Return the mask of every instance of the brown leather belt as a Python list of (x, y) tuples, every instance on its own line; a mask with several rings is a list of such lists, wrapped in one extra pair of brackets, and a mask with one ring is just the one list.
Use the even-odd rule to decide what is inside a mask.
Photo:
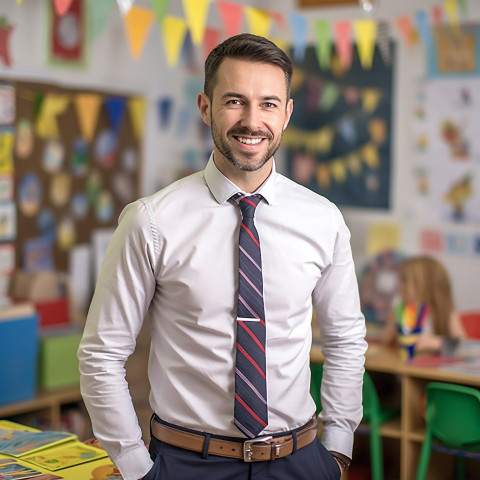
[[(291, 433), (283, 436), (265, 436), (243, 441), (233, 441), (217, 438), (209, 437), (208, 454), (244, 460), (246, 462), (253, 462), (278, 459), (290, 455), (293, 451), (294, 441)], [(168, 444), (188, 450), (198, 452), (203, 452), (206, 435), (193, 433), (165, 425), (153, 419), (151, 423), (153, 437)], [(296, 431), (297, 443), (296, 449), (298, 450), (310, 444), (316, 437), (318, 433), (317, 419), (315, 415), (307, 424)]]

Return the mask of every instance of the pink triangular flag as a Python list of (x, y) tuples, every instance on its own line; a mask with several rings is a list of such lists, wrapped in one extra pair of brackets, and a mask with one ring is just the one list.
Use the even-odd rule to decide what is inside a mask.
[(224, 1), (218, 1), (217, 5), (219, 14), (224, 25), (227, 37), (231, 37), (236, 35), (241, 32), (241, 24), (243, 17), (243, 6), (237, 4)]
[(406, 45), (410, 48), (413, 44), (412, 29), (412, 25), (410, 16), (407, 15), (396, 18), (397, 27), (398, 27), (404, 39)]
[(54, 0), (54, 4), (56, 12), (59, 16), (63, 16), (69, 9), (71, 5), (73, 0)]
[(442, 23), (442, 19), (443, 13), (441, 6), (437, 5), (432, 7), (432, 17), (435, 25), (438, 25)]
[(207, 27), (205, 31), (203, 43), (203, 49), (205, 60), (214, 47), (218, 45), (220, 37), (220, 33), (218, 29)]
[(337, 53), (340, 59), (341, 64), (345, 69), (349, 69), (351, 65), (352, 59), (352, 51), (353, 53), (351, 34), (351, 21), (338, 21), (334, 23), (334, 40)]

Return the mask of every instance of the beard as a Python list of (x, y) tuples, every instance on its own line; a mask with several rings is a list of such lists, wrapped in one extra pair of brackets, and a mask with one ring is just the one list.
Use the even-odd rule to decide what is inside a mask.
[(269, 146), (263, 155), (258, 160), (252, 161), (252, 158), (257, 154), (254, 152), (244, 152), (240, 155), (234, 155), (227, 141), (222, 135), (221, 131), (211, 117), (211, 128), (212, 138), (216, 148), (223, 156), (230, 163), (237, 169), (245, 171), (256, 171), (263, 167), (273, 156), (279, 148), (281, 141), (281, 135), (277, 140), (273, 142), (273, 136), (270, 132), (258, 131), (253, 131), (243, 128), (235, 128), (227, 132), (227, 138), (233, 135), (237, 136), (248, 135), (265, 137), (265, 141), (270, 142)]

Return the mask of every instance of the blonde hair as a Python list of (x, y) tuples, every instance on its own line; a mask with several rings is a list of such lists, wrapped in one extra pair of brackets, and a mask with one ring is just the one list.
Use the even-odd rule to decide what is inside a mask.
[(449, 326), (451, 314), (454, 310), (454, 305), (449, 277), (447, 272), (441, 263), (432, 257), (424, 256), (419, 256), (410, 258), (404, 261), (400, 268), (400, 273), (407, 285), (411, 285), (415, 293), (416, 301), (428, 303), (431, 310), (432, 326), (435, 334), (446, 336), (450, 336)]

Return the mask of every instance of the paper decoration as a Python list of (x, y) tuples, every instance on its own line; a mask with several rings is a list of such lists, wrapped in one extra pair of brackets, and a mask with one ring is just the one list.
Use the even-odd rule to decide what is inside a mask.
[(22, 214), (28, 217), (32, 217), (38, 213), (43, 197), (43, 189), (39, 177), (33, 173), (26, 173), (20, 180), (18, 187), (18, 200), (19, 208)]
[(45, 142), (44, 147), (42, 158), (42, 166), (44, 170), (48, 173), (54, 173), (59, 171), (63, 164), (65, 155), (65, 151), (63, 143), (60, 139), (50, 139)]
[(383, 60), (386, 65), (390, 65), (392, 61), (392, 55), (390, 41), (390, 23), (384, 20), (378, 21), (377, 30), (377, 42), (379, 50), (382, 56)]
[(72, 0), (53, 0), (56, 12), (59, 16), (62, 16), (66, 14), (70, 7), (72, 3)]
[(334, 23), (334, 40), (337, 53), (340, 59), (340, 61), (344, 69), (349, 69), (351, 65), (353, 52), (352, 48), (351, 29), (351, 23), (348, 21), (338, 21)]
[(265, 11), (250, 7), (245, 7), (244, 11), (246, 15), (246, 18), (248, 26), (248, 31), (252, 34), (269, 38), (268, 37), (270, 32), (271, 26), (271, 16)]
[(361, 97), (362, 95), (363, 110), (368, 113), (371, 113), (375, 111), (381, 99), (382, 95), (381, 90), (373, 88), (367, 88), (362, 90)]
[(318, 61), (321, 68), (326, 70), (330, 69), (331, 53), (331, 44), (330, 25), (328, 21), (322, 20), (317, 20), (315, 23), (315, 36), (316, 40), (315, 44)]
[(387, 250), (397, 250), (400, 248), (401, 240), (400, 236), (401, 230), (399, 224), (394, 222), (375, 222), (368, 226), (366, 250), (367, 254), (374, 255)]
[(243, 12), (244, 10), (242, 5), (237, 4), (224, 1), (218, 1), (217, 4), (218, 11), (223, 24), (226, 30), (226, 34), (228, 38), (234, 36), (238, 34), (242, 31), (241, 26), (243, 18)]
[(115, 3), (115, 0), (87, 0), (88, 23), (88, 27), (90, 40), (96, 39), (104, 30), (106, 24), (111, 15), (112, 9)]
[(204, 37), (203, 46), (203, 55), (205, 60), (211, 51), (219, 44), (220, 40), (220, 32), (218, 29), (210, 28), (206, 28)]
[(170, 16), (166, 16), (164, 20), (162, 32), (164, 45), (165, 47), (167, 64), (172, 67), (177, 64), (179, 56), (185, 36), (186, 30), (187, 28), (185, 20), (181, 18)]
[(148, 34), (154, 19), (154, 13), (149, 9), (133, 6), (124, 17), (124, 24), (127, 34), (127, 38), (130, 51), (134, 59), (138, 59), (141, 54)]
[(117, 2), (118, 7), (122, 16), (124, 16), (129, 12), (133, 5), (135, 1), (136, 0), (116, 0)]
[(0, 57), (5, 65), (5, 66), (9, 67), (12, 63), (10, 53), (10, 38), (14, 28), (13, 26), (8, 24), (5, 17), (0, 17)]
[(137, 139), (141, 139), (143, 134), (144, 127), (145, 113), (146, 103), (144, 98), (140, 97), (134, 97), (128, 100), (128, 107), (131, 121), (133, 129)]
[(163, 129), (167, 129), (170, 123), (172, 108), (173, 100), (170, 96), (165, 98), (160, 98), (157, 102), (158, 115), (160, 127)]
[(126, 103), (125, 98), (121, 97), (111, 96), (112, 97), (107, 97), (104, 101), (108, 118), (109, 118), (110, 124), (114, 132), (118, 133), (122, 122), (125, 111)]
[(11, 200), (13, 199), (13, 187), (14, 183), (13, 180), (13, 176), (8, 174), (4, 174), (6, 175), (0, 175), (0, 202)]
[(442, 23), (443, 19), (443, 9), (438, 5), (432, 7), (431, 12), (434, 25), (439, 25)]
[(58, 116), (65, 112), (69, 104), (69, 96), (62, 94), (48, 94), (43, 100), (39, 114), (36, 121), (35, 129), (38, 136), (42, 138), (59, 138), (59, 133), (57, 119)]
[(293, 32), (294, 45), (293, 56), (296, 61), (302, 61), (305, 55), (306, 48), (307, 44), (307, 35), (308, 31), (307, 24), (307, 20), (305, 16), (294, 13), (290, 13), (289, 17)]
[(4, 203), (0, 203), (0, 241), (9, 241), (15, 239), (16, 235), (16, 210), (14, 202), (6, 202)]
[(457, 27), (459, 26), (459, 21), (457, 7), (457, 0), (445, 0), (444, 3), (444, 8), (448, 18), (452, 26)]
[(24, 159), (29, 157), (32, 152), (34, 144), (34, 137), (33, 128), (30, 120), (26, 118), (20, 118), (17, 123), (16, 127), (15, 138), (15, 152), (16, 156), (20, 159)]
[(414, 40), (411, 17), (407, 16), (401, 16), (396, 19), (397, 26), (401, 33), (405, 43), (408, 47), (412, 47), (414, 43)]
[(15, 266), (15, 250), (13, 244), (5, 244), (0, 246), (0, 275), (7, 275), (13, 273)]
[(13, 123), (15, 118), (15, 90), (13, 86), (9, 85), (0, 85), (0, 125), (9, 125)]
[(61, 172), (54, 175), (51, 180), (50, 185), (49, 198), (52, 205), (58, 208), (65, 206), (70, 199), (72, 194), (72, 178), (67, 172)]
[(170, 2), (170, 0), (151, 0), (152, 6), (156, 16), (159, 27), (163, 27), (163, 21), (168, 9)]
[(361, 64), (364, 69), (370, 69), (372, 64), (376, 38), (376, 22), (372, 20), (358, 20), (354, 22), (355, 34), (358, 52)]
[(209, 8), (210, 4), (210, 0), (182, 0), (183, 7), (185, 12), (186, 22), (191, 34), (191, 37), (194, 45), (198, 45), (202, 43)]
[(87, 142), (91, 142), (95, 129), (102, 100), (102, 96), (94, 93), (80, 93), (75, 95), (73, 99), (81, 132), (83, 137)]
[(8, 175), (12, 173), (14, 169), (13, 164), (13, 158), (12, 154), (13, 146), (13, 133), (9, 130), (0, 130), (0, 174), (3, 175), (7, 174)]
[(444, 247), (444, 241), (443, 234), (439, 230), (433, 229), (424, 229), (419, 232), (420, 238), (420, 250), (424, 253), (438, 253), (443, 251)]
[(43, 237), (38, 237), (36, 238), (28, 239), (24, 240), (23, 247), (23, 269), (27, 272), (32, 272), (40, 270), (47, 270), (54, 271), (53, 253), (52, 242)]
[(417, 10), (415, 15), (417, 27), (423, 42), (426, 47), (430, 48), (432, 44), (432, 38), (430, 28), (428, 22), (428, 18), (426, 12), (422, 10)]

